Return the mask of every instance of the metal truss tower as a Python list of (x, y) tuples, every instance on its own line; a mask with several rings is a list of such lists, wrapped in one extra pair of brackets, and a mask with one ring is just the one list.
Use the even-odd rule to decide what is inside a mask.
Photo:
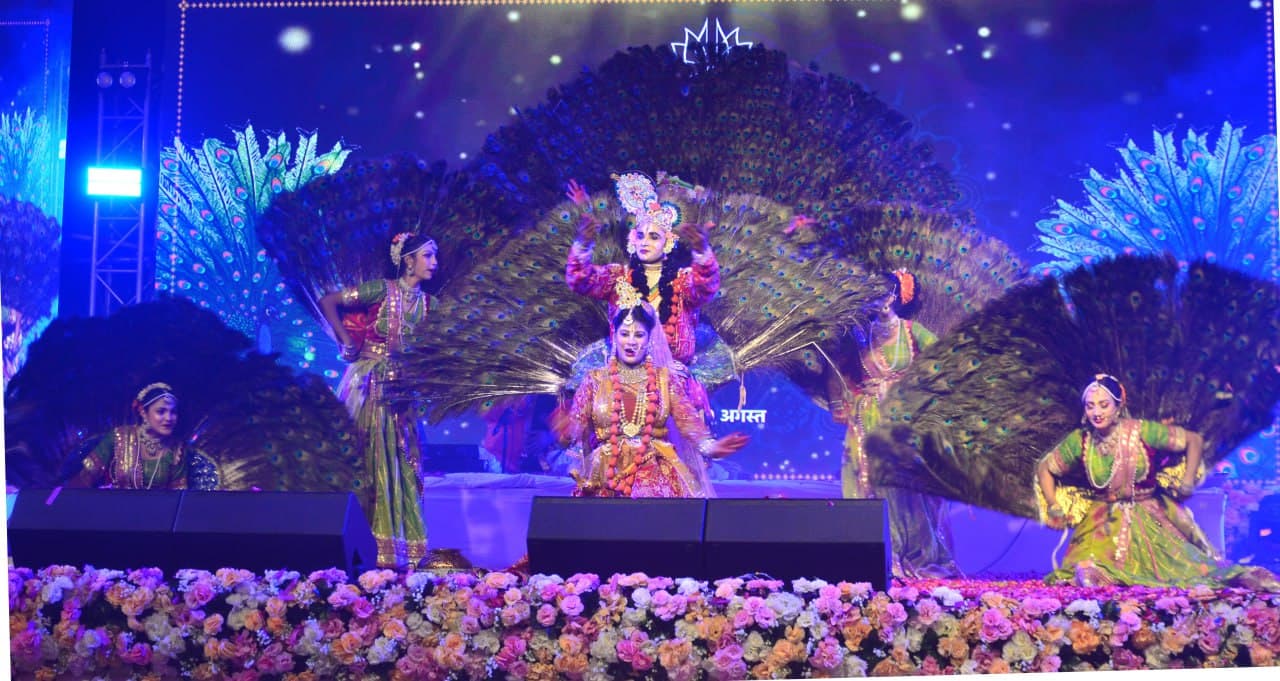
[[(144, 293), (144, 273), (150, 265), (146, 257), (147, 248), (154, 242), (147, 238), (145, 189), (139, 197), (95, 197), (93, 213), (89, 305), (89, 315), (108, 315), (120, 307), (142, 302)], [(147, 167), (148, 136), (152, 91), (152, 58), (148, 50), (143, 63), (109, 62), (105, 49), (101, 54), (97, 78), (98, 96), (96, 166), (141, 168), (144, 187), (153, 178), (153, 169)]]

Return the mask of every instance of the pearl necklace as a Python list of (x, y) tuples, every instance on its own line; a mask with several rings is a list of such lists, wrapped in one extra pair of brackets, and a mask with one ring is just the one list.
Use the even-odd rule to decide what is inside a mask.
[(1094, 447), (1097, 452), (1111, 458), (1109, 473), (1105, 481), (1099, 482), (1095, 479), (1092, 468), (1086, 460), (1085, 471), (1090, 482), (1096, 489), (1103, 490), (1107, 489), (1114, 479), (1120, 467), (1120, 452), (1116, 452), (1115, 442), (1122, 437), (1119, 433), (1119, 424), (1118, 422), (1106, 436), (1094, 438)]
[[(162, 444), (159, 440), (148, 435), (144, 426), (139, 428), (137, 432), (138, 450), (132, 474), (135, 489), (151, 489), (161, 467), (160, 459), (168, 450), (162, 448)], [(153, 461), (155, 464), (144, 488), (141, 484), (146, 461)]]

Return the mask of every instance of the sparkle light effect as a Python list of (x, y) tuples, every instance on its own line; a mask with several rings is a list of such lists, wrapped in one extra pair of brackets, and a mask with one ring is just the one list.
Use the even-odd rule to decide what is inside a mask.
[(889, 60), (896, 63), (901, 62), (903, 57), (901, 53), (902, 52), (894, 51), (888, 55)]
[(278, 42), (280, 46), (285, 52), (293, 54), (299, 54), (305, 51), (310, 47), (311, 41), (311, 33), (306, 28), (299, 26), (290, 26), (282, 30), (278, 37)]
[[(684, 26), (684, 40), (680, 42), (669, 43), (674, 53), (680, 53), (683, 63), (690, 64), (696, 63), (688, 59), (687, 50), (692, 38), (693, 43), (706, 43), (709, 32), (709, 18), (704, 20), (704, 24), (697, 33)], [(754, 42), (742, 42), (739, 37), (740, 27), (736, 27), (727, 33), (723, 29), (718, 17), (716, 23), (716, 41), (717, 47), (727, 53), (735, 47), (751, 47)], [(728, 41), (733, 38), (733, 44)]]
[(978, 29), (977, 33), (979, 37), (986, 38), (990, 37), (991, 33), (991, 28), (984, 26)]
[(562, 57), (559, 55), (551, 55), (549, 60), (552, 65), (560, 65), (562, 62)]
[(521, 17), (519, 11), (512, 10), (507, 13), (506, 17), (509, 22), (518, 22)]
[(924, 9), (922, 5), (914, 3), (904, 3), (900, 12), (901, 18), (907, 21), (918, 21), (923, 17)]

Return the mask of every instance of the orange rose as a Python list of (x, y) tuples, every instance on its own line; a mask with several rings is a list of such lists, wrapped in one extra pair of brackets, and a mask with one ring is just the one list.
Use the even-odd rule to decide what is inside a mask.
[(335, 658), (341, 663), (345, 665), (349, 665), (353, 663), (362, 646), (361, 638), (357, 635), (351, 632), (346, 632), (339, 637), (339, 639), (333, 642), (330, 649)]
[(258, 632), (265, 626), (265, 619), (261, 611), (255, 608), (247, 613), (244, 618), (243, 623), (244, 628), (253, 632)]
[(898, 666), (892, 659), (885, 659), (876, 664), (874, 668), (870, 671), (870, 676), (895, 676), (901, 674)]
[(1066, 632), (1059, 625), (1047, 625), (1035, 631), (1035, 638), (1044, 643), (1052, 643), (1061, 642), (1065, 636)]
[(1096, 631), (1085, 622), (1077, 621), (1072, 621), (1070, 627), (1070, 633), (1069, 637), (1071, 641), (1073, 650), (1080, 655), (1087, 655), (1100, 645), (1101, 639)]
[(1255, 643), (1248, 648), (1253, 667), (1261, 667), (1272, 666), (1274, 662), (1274, 653), (1267, 647), (1263, 645)]
[(203, 621), (202, 626), (203, 633), (207, 636), (213, 636), (220, 632), (224, 623), (223, 615), (215, 613), (209, 616)]
[(845, 646), (852, 651), (858, 650), (866, 637), (871, 633), (872, 628), (868, 622), (858, 621), (853, 623), (845, 625), (842, 630)]
[(400, 640), (407, 636), (408, 630), (404, 623), (399, 619), (388, 619), (383, 625), (381, 629), (383, 636), (389, 639), (396, 640)]
[(958, 664), (968, 659), (969, 651), (969, 646), (965, 640), (957, 636), (947, 636), (940, 639), (937, 644), (939, 652), (950, 659), (953, 663)]
[(721, 640), (730, 629), (728, 620), (723, 616), (714, 616), (703, 621), (698, 624), (698, 628), (700, 637), (708, 641), (717, 642)]
[(284, 634), (287, 629), (287, 623), (285, 619), (281, 617), (268, 617), (266, 623), (265, 627), (268, 633), (278, 636)]
[(533, 663), (529, 665), (527, 675), (527, 681), (558, 681), (558, 674), (551, 664), (541, 663)]
[(586, 672), (588, 661), (586, 654), (580, 653), (559, 656), (555, 661), (553, 667), (559, 673), (572, 676), (580, 676)]
[(959, 622), (959, 633), (967, 640), (976, 640), (982, 630), (983, 622), (982, 618), (984, 610), (974, 609), (966, 613)]
[(1179, 655), (1190, 642), (1188, 637), (1171, 628), (1167, 628), (1161, 632), (1160, 639), (1161, 647), (1172, 655)]
[(1144, 622), (1140, 629), (1133, 633), (1130, 638), (1130, 642), (1136, 650), (1143, 651), (1157, 642), (1156, 636), (1152, 629)]
[(283, 600), (276, 596), (272, 596), (268, 600), (265, 606), (266, 614), (270, 617), (284, 617), (287, 605)]
[(692, 645), (690, 642), (681, 640), (666, 640), (659, 645), (657, 651), (659, 661), (664, 668), (671, 669), (677, 667), (690, 657), (692, 653)]
[(39, 668), (41, 669), (36, 670), (34, 678), (38, 681), (53, 681), (56, 677), (56, 672), (52, 669), (45, 667)]
[(1011, 673), (1011, 668), (1007, 661), (1002, 658), (995, 658), (988, 670), (988, 673), (995, 674), (1002, 674)]

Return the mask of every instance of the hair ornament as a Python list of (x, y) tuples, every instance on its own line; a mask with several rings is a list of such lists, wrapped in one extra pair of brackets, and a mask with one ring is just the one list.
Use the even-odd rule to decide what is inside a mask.
[[(145, 408), (156, 401), (164, 397), (168, 397), (172, 398), (176, 401), (176, 397), (171, 386), (166, 383), (161, 382), (157, 382), (148, 385), (141, 389), (135, 397), (134, 402), (135, 408)], [(159, 390), (160, 392), (150, 399), (143, 402), (147, 394), (154, 390)]]
[[(1088, 393), (1092, 390), (1096, 388), (1104, 390), (1109, 396), (1119, 404), (1127, 404), (1127, 396), (1125, 387), (1117, 378), (1109, 374), (1103, 373), (1097, 373), (1093, 381), (1086, 386), (1081, 395), (1082, 402), (1086, 398)], [(1118, 394), (1106, 384), (1108, 381), (1114, 384), (1120, 393)]]
[(409, 232), (402, 232), (395, 235), (392, 239), (390, 249), (390, 255), (392, 263), (397, 266), (401, 263), (402, 255), (402, 250), (406, 241), (414, 235)]
[[(628, 254), (635, 254), (638, 243), (647, 229), (655, 229), (665, 237), (663, 253), (670, 254), (679, 239), (673, 228), (681, 221), (680, 209), (674, 203), (659, 201), (657, 192), (653, 182), (649, 177), (639, 172), (629, 172), (621, 175), (613, 175), (616, 193), (623, 208), (635, 218), (635, 225), (628, 238), (627, 247)], [(666, 174), (660, 174), (660, 178), (667, 179)]]
[(904, 268), (900, 268), (893, 271), (892, 273), (899, 283), (899, 297), (901, 304), (905, 305), (909, 303), (914, 299), (915, 289), (915, 279), (914, 275)]

